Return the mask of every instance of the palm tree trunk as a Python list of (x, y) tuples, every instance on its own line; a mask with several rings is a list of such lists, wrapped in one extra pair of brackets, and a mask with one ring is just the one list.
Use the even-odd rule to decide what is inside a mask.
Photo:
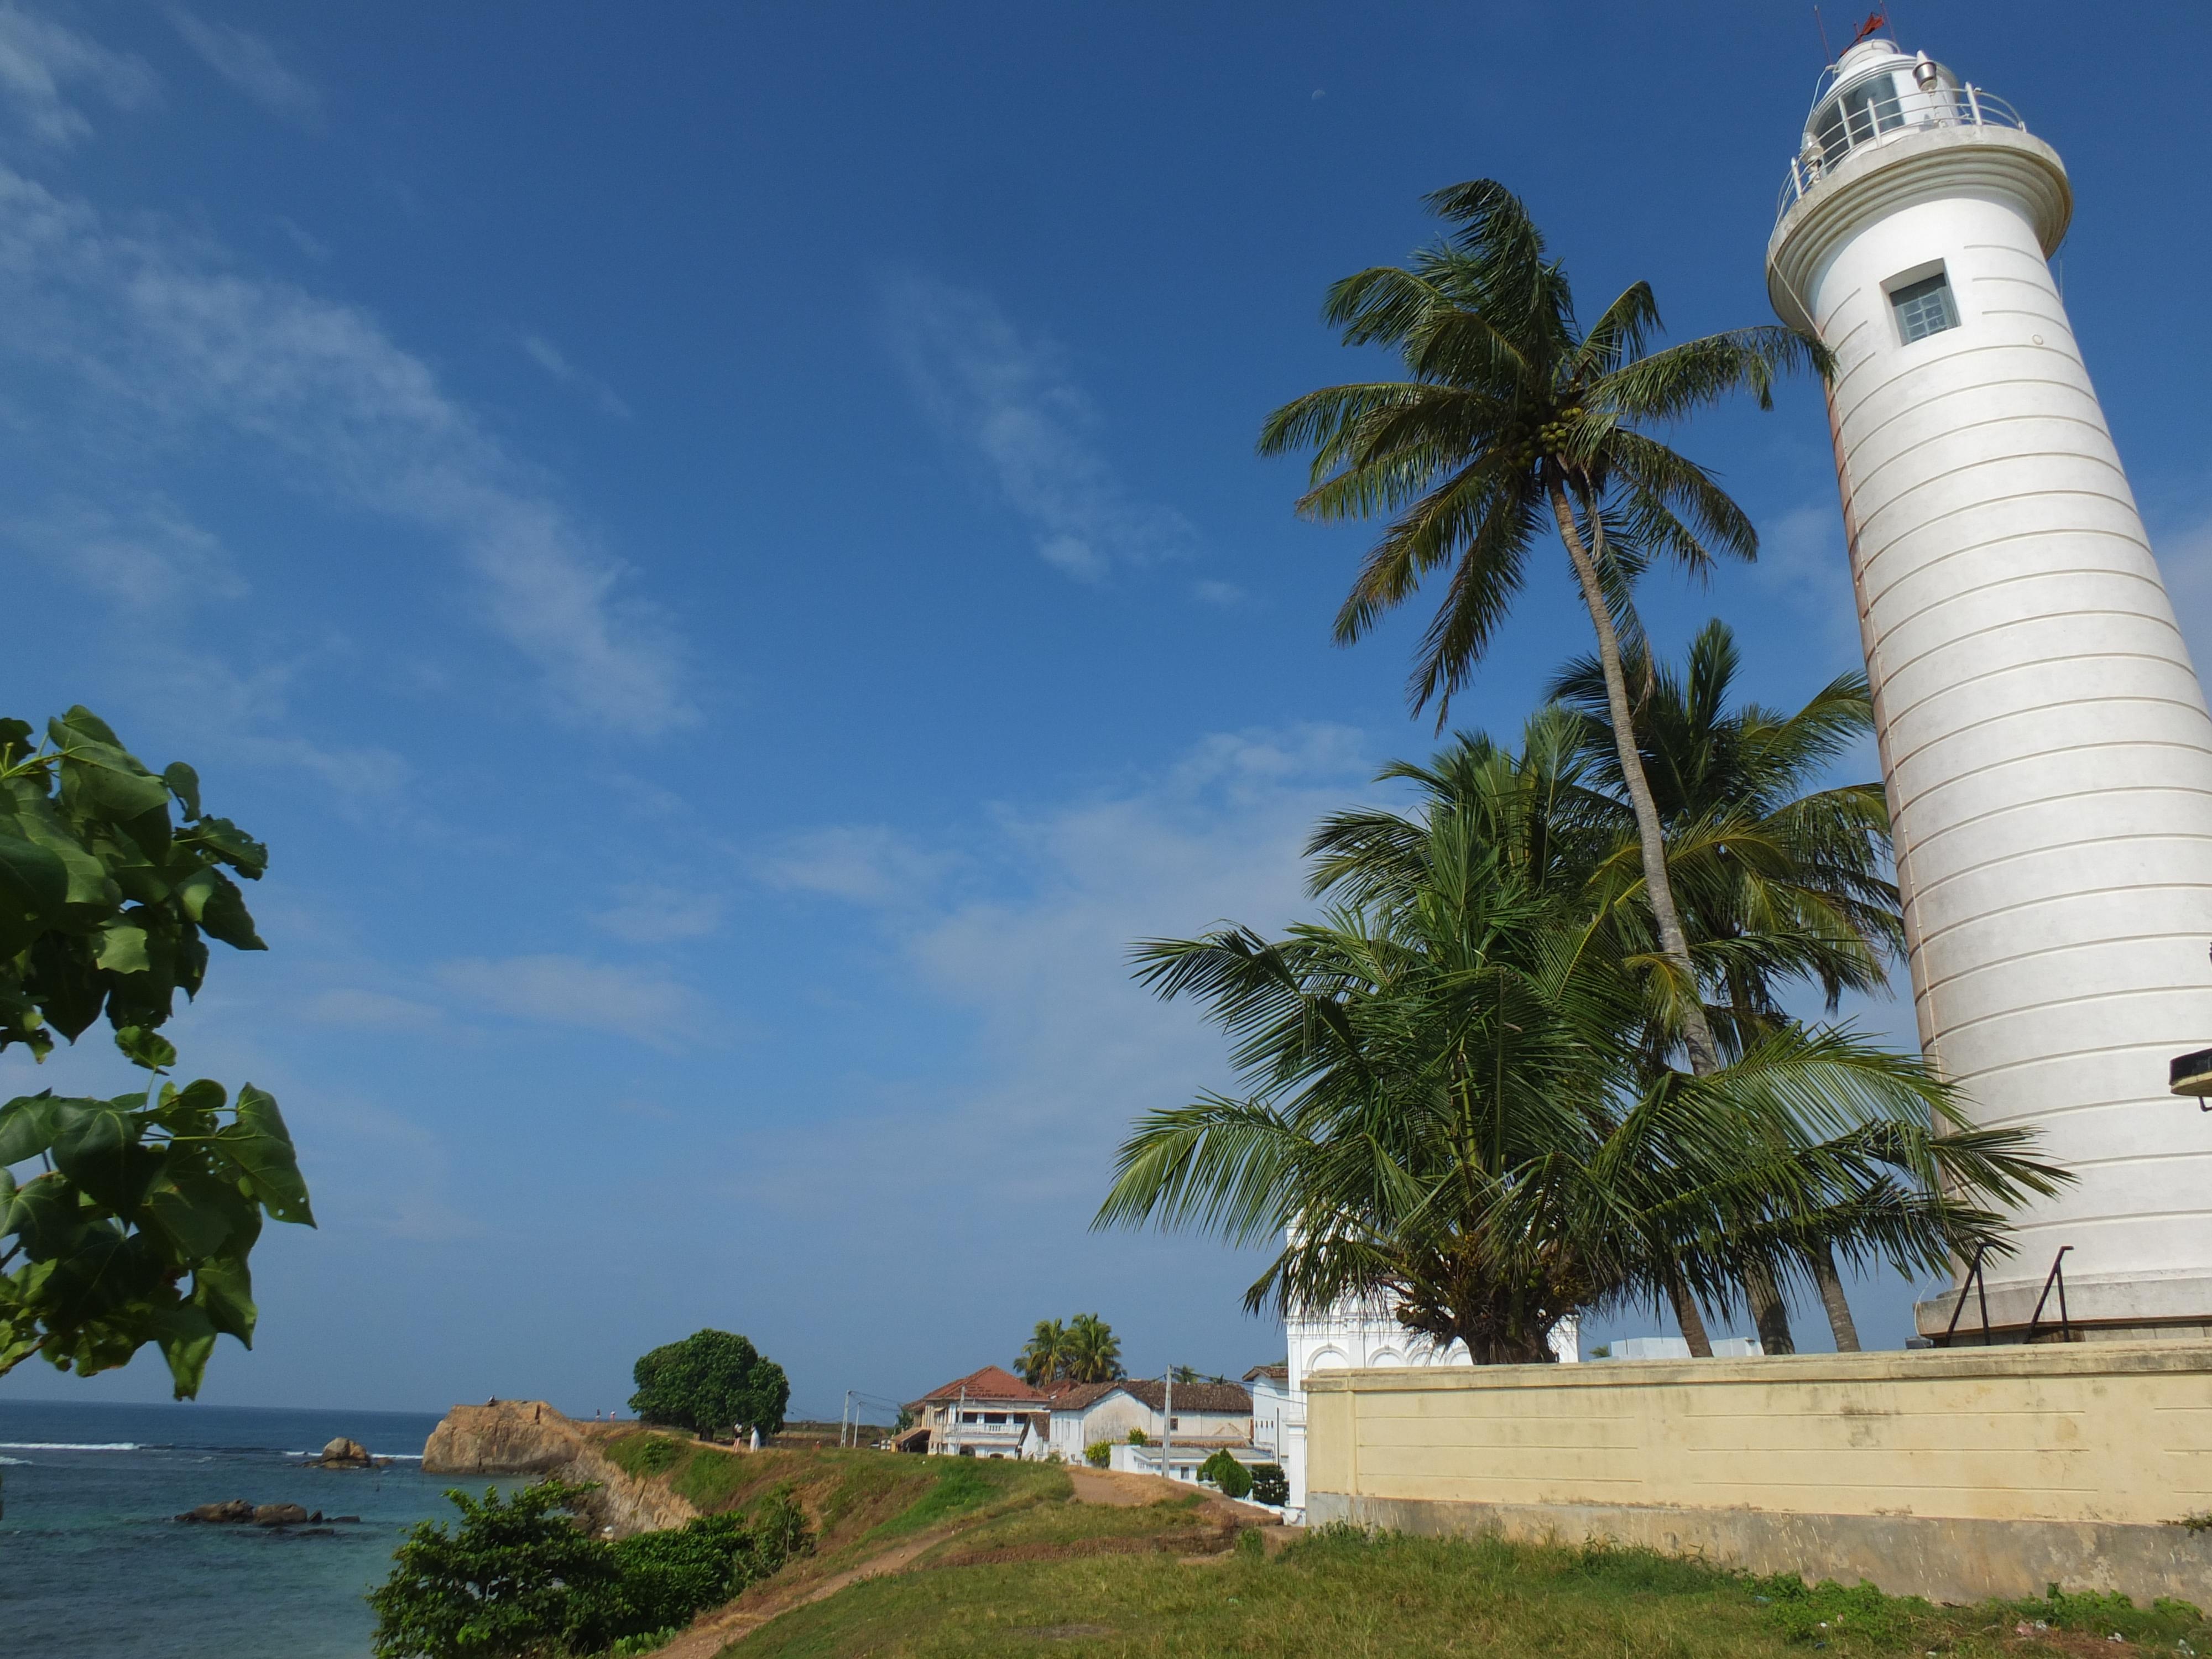
[(1839, 1277), (1832, 1249), (1824, 1243), (1811, 1256), (1811, 1267), (1833, 1335), (1838, 1352), (1862, 1351), (1852, 1316)]
[(1668, 1287), (1669, 1297), (1685, 1340), (1693, 1358), (1711, 1358), (1712, 1350), (1701, 1316), (1694, 1298), (1679, 1279), (1670, 1279)]
[(1770, 1271), (1762, 1264), (1753, 1264), (1744, 1274), (1745, 1285), (1764, 1354), (1791, 1354), (1796, 1352), (1788, 1316), (1787, 1305)]
[(1684, 1040), (1693, 1072), (1701, 1077), (1720, 1068), (1719, 1051), (1700, 1000), (1696, 976), (1668, 872), (1662, 830), (1636, 740), (1618, 641), (1595, 559), (1583, 539), (1564, 487), (1554, 482), (1549, 493), (1559, 531), (1569, 553), (1597, 636), (1599, 655), (1617, 747), (1638, 832), (1646, 888), (1662, 949), (1683, 987), (1682, 1017)]

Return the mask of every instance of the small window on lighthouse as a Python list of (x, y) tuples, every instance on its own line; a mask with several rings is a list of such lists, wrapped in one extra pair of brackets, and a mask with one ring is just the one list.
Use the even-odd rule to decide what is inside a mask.
[(1909, 344), (1930, 335), (1959, 326), (1959, 318), (1945, 273), (1940, 273), (1893, 290), (1890, 296), (1898, 320), (1902, 343)]

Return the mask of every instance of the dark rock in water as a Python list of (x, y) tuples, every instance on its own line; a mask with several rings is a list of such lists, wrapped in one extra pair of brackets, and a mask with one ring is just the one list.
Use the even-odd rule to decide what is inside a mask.
[(321, 1523), (325, 1517), (320, 1510), (315, 1510), (309, 1515), (308, 1521), (313, 1523)]
[(310, 1515), (305, 1507), (296, 1504), (284, 1503), (260, 1505), (253, 1510), (251, 1519), (255, 1525), (264, 1527), (290, 1526), (307, 1522)]
[(178, 1521), (190, 1523), (242, 1524), (252, 1522), (256, 1517), (256, 1506), (242, 1499), (235, 1499), (226, 1502), (204, 1504), (175, 1517)]
[(357, 1516), (337, 1516), (329, 1517), (333, 1523), (344, 1524), (361, 1524), (361, 1518)]
[(384, 1467), (390, 1460), (375, 1458), (359, 1441), (340, 1436), (329, 1441), (319, 1456), (312, 1460), (309, 1466), (327, 1468), (363, 1468)]
[(330, 1527), (316, 1527), (311, 1526), (295, 1535), (302, 1537), (334, 1537), (336, 1534), (335, 1529)]

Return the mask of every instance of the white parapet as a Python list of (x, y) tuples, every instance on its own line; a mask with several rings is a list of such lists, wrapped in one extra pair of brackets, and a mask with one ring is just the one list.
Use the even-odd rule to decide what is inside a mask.
[[(2070, 185), (2056, 152), (1939, 66), (1873, 40), (1848, 52), (1809, 121), (1767, 258), (1777, 311), (1834, 354), (1829, 402), (1849, 549), (1897, 849), (1919, 1031), (1925, 1052), (1986, 1126), (2027, 1126), (2079, 1184), (2020, 1215), (2016, 1254), (1986, 1268), (1992, 1323), (2023, 1326), (2062, 1245), (2070, 1316), (2113, 1326), (2212, 1323), (2212, 1119), (2166, 1092), (2168, 1060), (2212, 1039), (2212, 720), (2048, 262), (2071, 216)], [(1951, 1310), (1948, 1297), (1922, 1307), (1922, 1330), (1939, 1334)]]

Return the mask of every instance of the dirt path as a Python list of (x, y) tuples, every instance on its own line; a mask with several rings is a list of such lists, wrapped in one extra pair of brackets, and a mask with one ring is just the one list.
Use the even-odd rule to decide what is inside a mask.
[(714, 1659), (726, 1645), (739, 1640), (784, 1613), (823, 1601), (850, 1586), (870, 1578), (903, 1571), (924, 1553), (958, 1532), (958, 1527), (946, 1527), (920, 1534), (885, 1551), (823, 1578), (748, 1607), (727, 1607), (708, 1616), (656, 1653), (663, 1659)]

